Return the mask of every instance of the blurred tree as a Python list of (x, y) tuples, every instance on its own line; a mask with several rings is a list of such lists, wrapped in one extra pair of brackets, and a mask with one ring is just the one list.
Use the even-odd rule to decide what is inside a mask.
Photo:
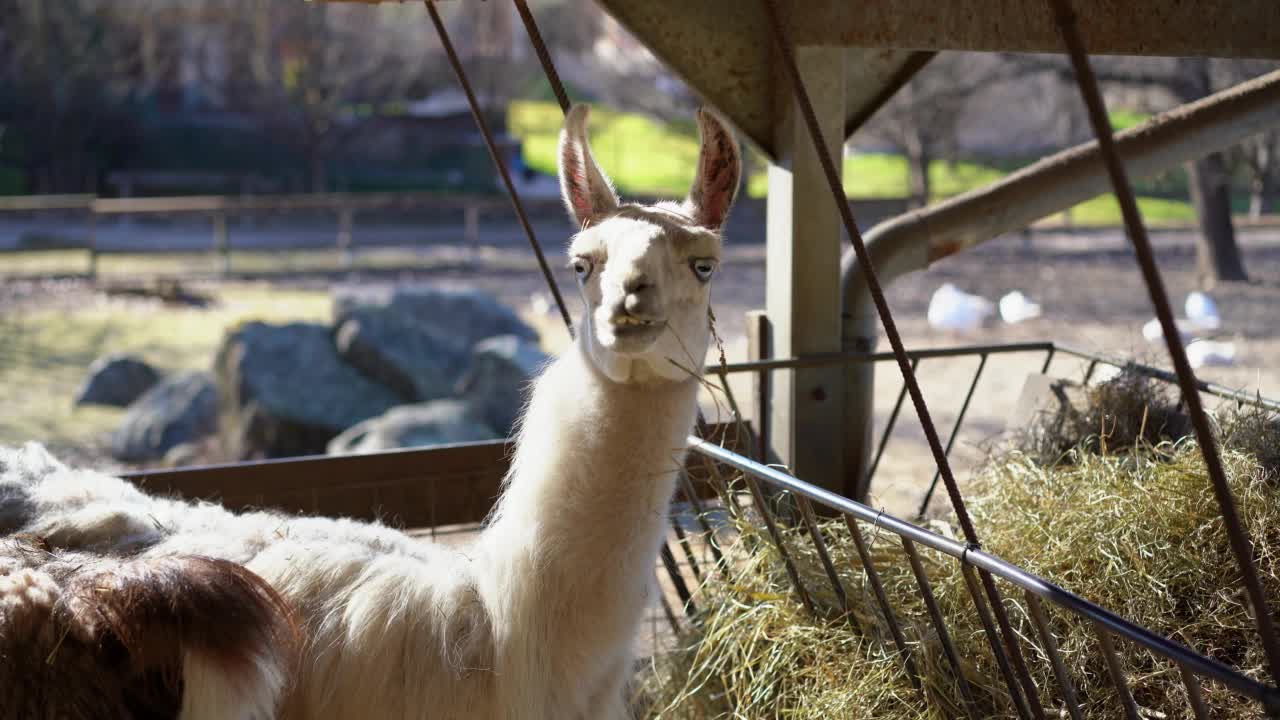
[(440, 62), (429, 58), (440, 51), (418, 6), (391, 4), (377, 6), (295, 2), (291, 0), (208, 0), (227, 3), (232, 11), (225, 16), (222, 38), (228, 46), (227, 104), (252, 112), (275, 141), (293, 148), (307, 160), (308, 186), (313, 192), (331, 189), (329, 166), (334, 153), (362, 129), (362, 121), (390, 104), (425, 95), (444, 80)]
[[(1232, 220), (1231, 187), (1234, 172), (1241, 168), (1251, 173), (1252, 206), (1261, 209), (1270, 178), (1276, 173), (1274, 155), (1277, 134), (1272, 132), (1252, 139), (1228, 152), (1215, 152), (1186, 164), (1190, 197), (1195, 207), (1201, 231), (1197, 238), (1197, 265), (1200, 284), (1207, 289), (1218, 282), (1247, 281), (1248, 277), (1236, 239)], [(1155, 111), (1194, 101), (1244, 80), (1275, 69), (1278, 63), (1267, 61), (1197, 58), (1110, 58), (1093, 58), (1092, 65), (1100, 83), (1126, 106)], [(1018, 62), (1025, 68), (1054, 71), (1062, 80), (1074, 83), (1073, 72), (1063, 59), (1024, 55)]]
[(129, 110), (149, 94), (163, 62), (148, 44), (143, 29), (150, 3), (139, 0), (118, 3), (111, 0), (0, 0), (0, 103), (0, 123), (5, 126), (6, 146), (19, 146), (9, 152), (9, 161), (20, 165), (27, 176), (27, 188), (39, 193), (85, 192), (94, 190), (110, 155), (125, 146), (136, 133)]
[(899, 90), (870, 120), (860, 132), (862, 139), (887, 144), (908, 159), (909, 190), (913, 203), (921, 207), (928, 203), (932, 194), (929, 172), (930, 163), (940, 159), (954, 161), (957, 157), (959, 124), (965, 110), (974, 100), (975, 94), (985, 86), (1012, 77), (1012, 67), (997, 56), (972, 53), (940, 53)]

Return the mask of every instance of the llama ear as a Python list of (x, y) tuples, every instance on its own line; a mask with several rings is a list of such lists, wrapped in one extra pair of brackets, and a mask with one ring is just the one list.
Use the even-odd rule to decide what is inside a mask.
[(573, 106), (568, 112), (560, 135), (558, 152), (559, 164), (559, 175), (563, 199), (571, 218), (576, 225), (584, 228), (616, 210), (619, 202), (611, 183), (594, 161), (588, 141), (586, 129), (589, 107), (582, 104)]
[(685, 204), (685, 209), (698, 225), (716, 230), (721, 227), (727, 216), (738, 189), (741, 167), (740, 155), (736, 139), (710, 110), (701, 107), (697, 113), (701, 147), (695, 179)]

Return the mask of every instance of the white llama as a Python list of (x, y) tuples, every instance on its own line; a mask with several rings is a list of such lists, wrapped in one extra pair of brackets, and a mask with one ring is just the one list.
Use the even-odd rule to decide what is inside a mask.
[(546, 368), (534, 385), (503, 496), (476, 543), (460, 549), (432, 545), (379, 525), (263, 512), (235, 515), (218, 506), (149, 497), (119, 479), (64, 467), (35, 445), (0, 453), (0, 646), (0, 719), (180, 717), (184, 720), (358, 718), (609, 720), (629, 716), (623, 690), (633, 667), (632, 646), (651, 588), (667, 508), (696, 409), (697, 377), (709, 340), (709, 289), (721, 250), (720, 230), (738, 187), (740, 161), (734, 137), (708, 111), (697, 114), (703, 144), (693, 187), (685, 204), (622, 205), (590, 154), (586, 133), (587, 107), (575, 106), (566, 119), (559, 150), (561, 188), (577, 232), (568, 249), (586, 307), (574, 346)]

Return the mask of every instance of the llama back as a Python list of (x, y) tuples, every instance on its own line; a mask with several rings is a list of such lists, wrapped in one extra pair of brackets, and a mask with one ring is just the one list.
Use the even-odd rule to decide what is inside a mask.
[[(146, 717), (219, 718), (471, 717), (492, 694), (493, 640), (491, 616), (476, 587), (471, 557), (376, 524), (264, 512), (236, 514), (216, 505), (150, 497), (122, 479), (64, 466), (38, 445), (0, 451), (0, 621), (0, 642), (27, 649), (4, 653), (0, 684), (15, 691), (9, 702), (0, 702), (0, 720), (12, 717), (113, 717), (100, 707), (148, 707)], [(24, 684), (24, 669), (56, 647), (60, 650), (44, 675)], [(206, 638), (193, 628), (216, 628), (214, 638), (231, 644), (201, 651)], [(52, 690), (71, 683), (85, 692), (66, 697)], [(148, 626), (145, 645), (131, 650), (142, 625)], [(175, 608), (172, 618), (155, 617), (157, 607)], [(27, 709), (13, 716), (6, 709), (21, 701)], [(43, 643), (23, 644), (19, 638), (43, 638)]]
[(189, 720), (221, 718), (260, 720), (276, 717), (296, 662), (298, 636), (289, 607), (265, 582), (239, 565), (224, 560), (196, 557), (129, 559), (54, 551), (36, 539), (17, 535), (0, 543), (0, 718), (25, 719), (179, 717)]

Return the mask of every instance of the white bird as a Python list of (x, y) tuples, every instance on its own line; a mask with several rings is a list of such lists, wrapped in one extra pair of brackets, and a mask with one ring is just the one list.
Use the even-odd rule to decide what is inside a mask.
[(1234, 342), (1221, 342), (1209, 340), (1197, 340), (1188, 345), (1186, 349), (1188, 359), (1193, 368), (1220, 366), (1233, 366), (1236, 361), (1236, 348)]
[(1221, 326), (1221, 319), (1215, 301), (1205, 293), (1198, 291), (1193, 291), (1187, 295), (1184, 306), (1185, 313), (1188, 321), (1198, 329), (1207, 331), (1218, 330)]
[(936, 329), (961, 332), (977, 329), (986, 323), (995, 314), (995, 305), (983, 297), (963, 292), (950, 283), (944, 283), (932, 296), (927, 313), (927, 319), (930, 325)]
[(1040, 305), (1032, 301), (1019, 290), (1014, 290), (1001, 297), (999, 301), (999, 310), (1001, 318), (1008, 324), (1014, 324), (1038, 317), (1043, 313)]
[[(1159, 321), (1156, 317), (1145, 323), (1142, 329), (1142, 333), (1145, 339), (1149, 342), (1157, 342), (1163, 339), (1163, 332)], [(1196, 328), (1185, 318), (1176, 318), (1175, 323), (1178, 331), (1184, 343), (1190, 341)]]

